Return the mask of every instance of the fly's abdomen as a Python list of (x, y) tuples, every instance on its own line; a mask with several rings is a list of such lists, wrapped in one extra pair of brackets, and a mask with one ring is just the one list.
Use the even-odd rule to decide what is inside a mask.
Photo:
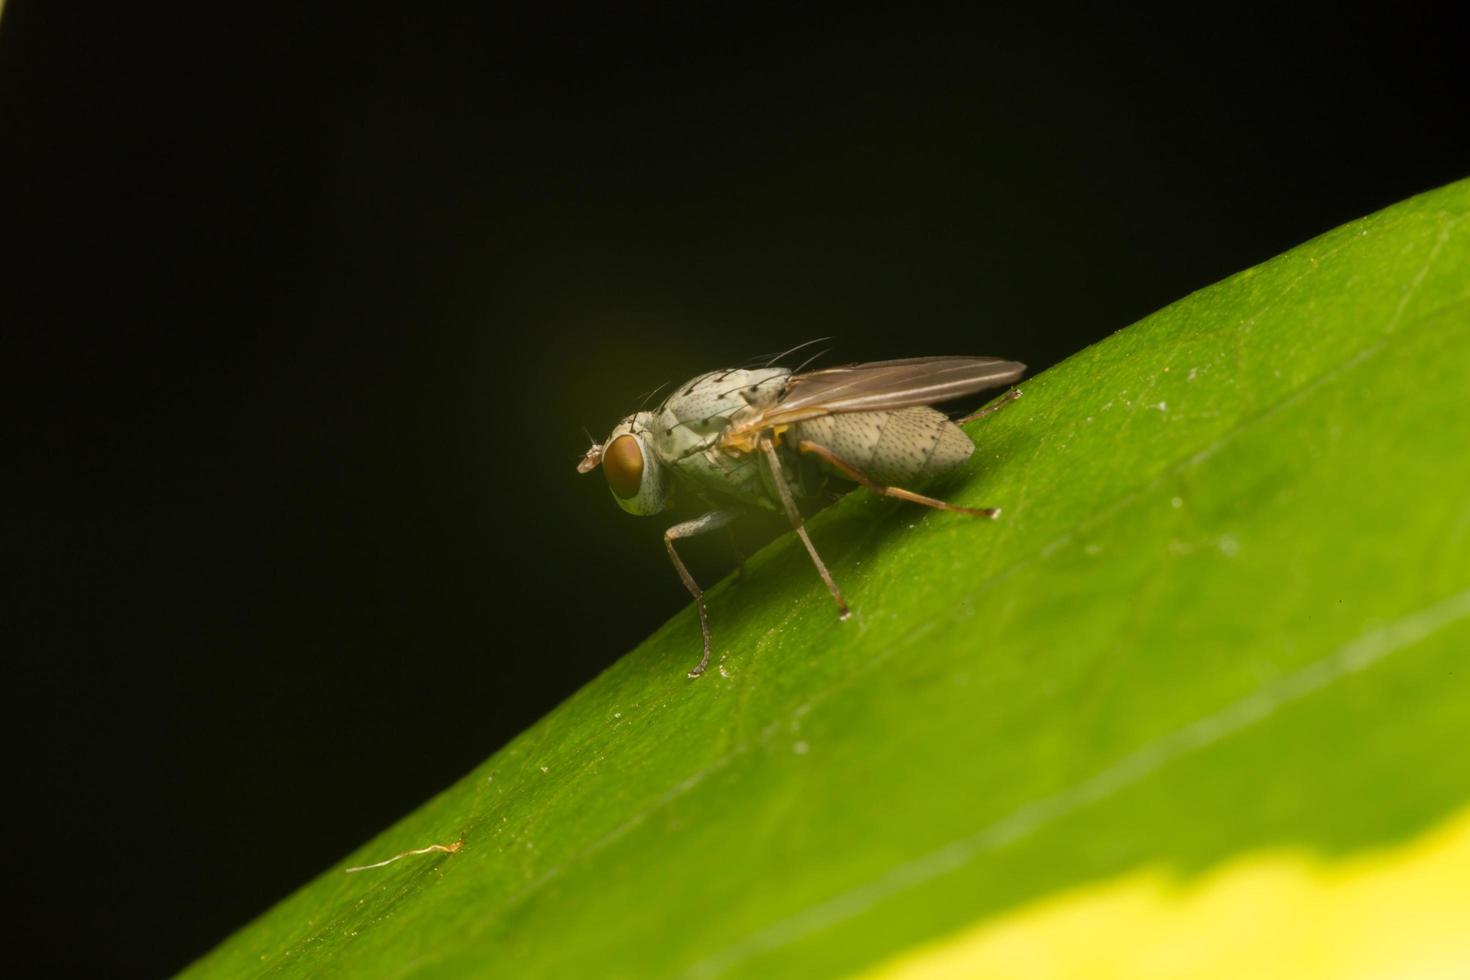
[(786, 438), (793, 447), (802, 440), (808, 440), (824, 447), (865, 475), (880, 483), (900, 486), (919, 483), (953, 468), (966, 460), (975, 448), (967, 435), (942, 413), (932, 408), (919, 406), (893, 411), (831, 415), (794, 424)]

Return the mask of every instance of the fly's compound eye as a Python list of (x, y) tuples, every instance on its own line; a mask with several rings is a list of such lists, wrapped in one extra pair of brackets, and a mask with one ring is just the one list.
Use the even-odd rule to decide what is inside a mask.
[(638, 495), (642, 482), (644, 464), (642, 451), (635, 436), (624, 434), (611, 441), (605, 448), (602, 455), (602, 466), (612, 492), (620, 499), (628, 500)]

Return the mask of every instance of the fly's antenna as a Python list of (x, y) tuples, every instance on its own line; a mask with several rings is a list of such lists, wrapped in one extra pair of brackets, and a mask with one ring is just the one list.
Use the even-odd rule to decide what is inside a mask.
[(769, 367), (778, 361), (793, 354), (798, 351), (816, 344), (831, 340), (831, 337), (820, 337), (799, 344), (788, 350), (776, 355), (766, 362), (763, 366)]
[(586, 434), (591, 445), (581, 458), (577, 465), (577, 472), (583, 474), (588, 472), (600, 465), (603, 448), (602, 444), (598, 443), (584, 425), (583, 430)]
[(800, 374), (808, 365), (829, 353), (831, 349), (827, 348), (820, 351), (812, 355), (805, 360), (791, 372), (794, 374)]

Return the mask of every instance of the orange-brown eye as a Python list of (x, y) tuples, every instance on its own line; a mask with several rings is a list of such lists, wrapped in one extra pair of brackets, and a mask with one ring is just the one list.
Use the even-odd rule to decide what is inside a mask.
[(611, 489), (620, 499), (631, 499), (639, 493), (642, 481), (643, 463), (642, 453), (637, 441), (633, 436), (625, 434), (613, 440), (603, 451), (602, 466)]

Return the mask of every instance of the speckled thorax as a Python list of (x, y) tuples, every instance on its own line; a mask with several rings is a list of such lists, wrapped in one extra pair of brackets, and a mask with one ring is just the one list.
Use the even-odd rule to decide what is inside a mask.
[(698, 492), (719, 497), (734, 497), (765, 507), (773, 507), (756, 453), (731, 454), (719, 449), (719, 437), (730, 426), (767, 410), (781, 398), (792, 372), (784, 368), (720, 370), (697, 377), (672, 393), (648, 420), (648, 430), (659, 458), (692, 483)]

